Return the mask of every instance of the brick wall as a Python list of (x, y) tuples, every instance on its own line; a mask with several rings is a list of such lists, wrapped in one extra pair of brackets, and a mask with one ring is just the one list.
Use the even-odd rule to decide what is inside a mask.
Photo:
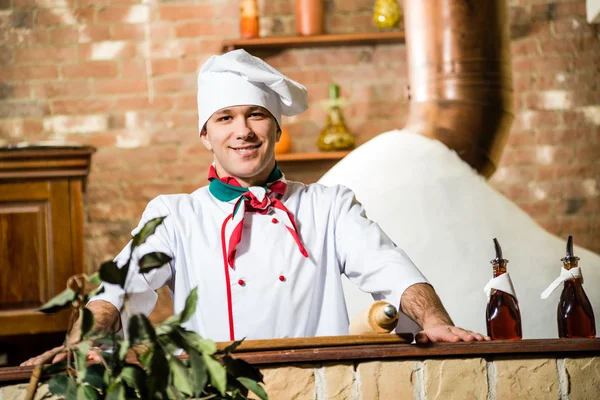
[[(46, 140), (87, 144), (97, 147), (86, 195), (86, 255), (89, 270), (122, 249), (149, 199), (161, 193), (187, 192), (206, 183), (206, 169), (212, 159), (197, 138), (195, 95), (195, 71), (210, 55), (219, 52), (221, 39), (237, 37), (238, 0), (171, 1), (97, 0), (0, 0), (0, 143)], [(516, 120), (499, 169), (491, 183), (537, 219), (545, 228), (560, 235), (575, 234), (576, 242), (600, 253), (600, 78), (600, 46), (597, 27), (585, 23), (585, 1), (514, 0), (510, 1)], [(404, 127), (408, 106), (403, 92), (407, 82), (406, 55), (404, 45), (295, 50), (283, 52), (267, 60), (274, 66), (307, 86), (312, 106), (303, 116), (285, 120), (297, 151), (315, 150), (315, 139), (326, 118), (322, 104), (331, 80), (340, 84), (348, 103), (345, 113), (348, 124), (362, 142), (383, 131)], [(370, 16), (374, 0), (326, 0), (328, 32), (374, 31)], [(294, 34), (293, 0), (262, 0), (261, 34), (266, 35)]]

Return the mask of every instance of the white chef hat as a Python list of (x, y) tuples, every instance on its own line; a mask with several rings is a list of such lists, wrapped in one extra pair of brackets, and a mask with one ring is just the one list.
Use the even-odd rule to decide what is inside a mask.
[(281, 115), (290, 116), (298, 114), (306, 110), (308, 106), (307, 90), (304, 86), (285, 76), (260, 59), (249, 54), (241, 48), (224, 54), (212, 56), (201, 68), (198, 77), (198, 102), (199, 128), (202, 129), (209, 118), (217, 111), (226, 107), (241, 105), (256, 105), (264, 107), (273, 115), (277, 122), (281, 127)]

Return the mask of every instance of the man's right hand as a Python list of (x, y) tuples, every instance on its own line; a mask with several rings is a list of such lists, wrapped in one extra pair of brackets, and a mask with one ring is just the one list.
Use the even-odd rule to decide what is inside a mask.
[[(20, 364), (20, 366), (34, 366), (46, 364), (50, 363), (54, 364), (66, 360), (67, 358), (67, 351), (66, 346), (63, 345), (50, 350), (38, 356), (32, 358)], [(99, 348), (90, 348), (90, 349), (87, 355), (87, 360), (99, 362), (100, 361)]]

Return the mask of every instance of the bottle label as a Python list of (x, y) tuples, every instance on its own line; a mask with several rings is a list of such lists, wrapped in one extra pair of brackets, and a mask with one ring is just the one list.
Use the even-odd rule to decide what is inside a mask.
[(541, 299), (547, 299), (554, 290), (562, 283), (568, 280), (575, 279), (579, 279), (583, 284), (583, 277), (581, 272), (580, 267), (570, 268), (572, 269), (568, 270), (563, 267), (561, 270), (560, 276), (548, 286), (548, 288), (544, 290), (541, 294)]
[(489, 302), (491, 295), (492, 289), (500, 290), (512, 296), (516, 299), (516, 293), (513, 286), (511, 279), (508, 272), (494, 278), (493, 278), (485, 285), (484, 290), (485, 293)]

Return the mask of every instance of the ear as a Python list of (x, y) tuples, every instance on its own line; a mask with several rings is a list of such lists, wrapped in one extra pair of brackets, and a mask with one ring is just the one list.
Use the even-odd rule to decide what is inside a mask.
[(282, 132), (281, 128), (278, 127), (276, 134), (276, 143), (280, 141), (281, 136)]
[(200, 132), (200, 137), (203, 144), (209, 151), (213, 151), (213, 150), (212, 146), (208, 137), (208, 134), (206, 128), (204, 126)]

